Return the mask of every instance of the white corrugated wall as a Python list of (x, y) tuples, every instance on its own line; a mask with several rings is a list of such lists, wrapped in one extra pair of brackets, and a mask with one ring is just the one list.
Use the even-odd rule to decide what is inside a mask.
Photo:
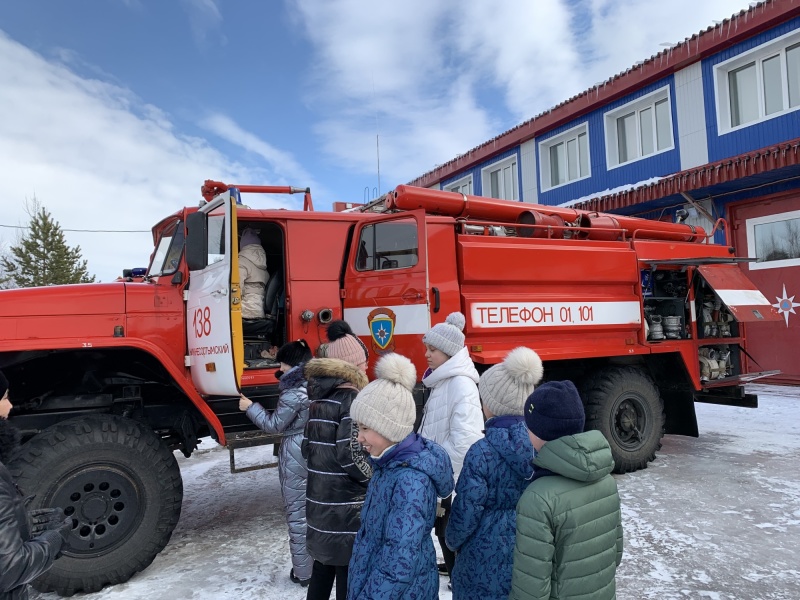
[(675, 96), (679, 149), (682, 170), (708, 163), (708, 143), (707, 136), (701, 63), (699, 61), (682, 70), (675, 73)]

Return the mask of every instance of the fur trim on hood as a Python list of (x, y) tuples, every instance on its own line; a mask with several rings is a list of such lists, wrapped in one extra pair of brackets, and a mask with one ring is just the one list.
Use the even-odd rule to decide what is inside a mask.
[(355, 366), (343, 360), (331, 358), (314, 358), (305, 365), (304, 371), (306, 378), (320, 378), (325, 377), (344, 380), (345, 382), (350, 383), (359, 390), (363, 389), (368, 383), (368, 379), (365, 373)]
[(283, 391), (299, 387), (305, 387), (306, 383), (304, 371), (304, 363), (299, 364), (282, 375), (279, 380), (279, 389)]

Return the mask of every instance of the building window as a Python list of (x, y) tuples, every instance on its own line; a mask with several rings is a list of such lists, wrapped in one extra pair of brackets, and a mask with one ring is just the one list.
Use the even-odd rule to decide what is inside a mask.
[(500, 199), (515, 200), (519, 200), (518, 187), (518, 179), (517, 160), (515, 155), (502, 161), (493, 164), (481, 170), (482, 191), (484, 196)]
[(795, 266), (800, 265), (800, 211), (790, 211), (746, 220), (746, 227), (748, 250), (748, 258), (756, 258), (756, 263), (749, 263), (750, 270), (754, 270)]
[(543, 141), (539, 143), (539, 153), (541, 180), (541, 186), (543, 190), (548, 190), (591, 176), (588, 131), (588, 125), (584, 123), (563, 133)]
[(714, 74), (717, 93), (717, 114), (720, 133), (725, 133), (766, 120), (797, 109), (800, 105), (800, 33), (793, 32), (719, 64), (715, 67)]
[(472, 181), (472, 174), (468, 175), (468, 176), (446, 185), (442, 188), (446, 191), (461, 193), (467, 195), (472, 195), (472, 188), (473, 190)]
[(674, 148), (670, 94), (669, 87), (666, 86), (654, 92), (605, 114), (606, 149), (609, 169), (628, 163)]
[(356, 258), (356, 270), (361, 271), (386, 270), (412, 267), (418, 263), (418, 251), (417, 226), (415, 219), (402, 219), (367, 226), (362, 229), (359, 241), (359, 248)]

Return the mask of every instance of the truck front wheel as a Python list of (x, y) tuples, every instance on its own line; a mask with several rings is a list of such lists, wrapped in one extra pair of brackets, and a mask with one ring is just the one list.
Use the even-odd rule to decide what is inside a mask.
[(644, 468), (655, 458), (655, 453), (660, 448), (664, 430), (665, 417), (663, 404), (656, 386), (648, 376), (634, 367), (619, 367), (601, 371), (585, 391), (586, 430), (596, 429), (603, 433), (610, 445), (615, 464), (615, 472), (624, 473)]
[(38, 591), (54, 591), (62, 595), (101, 590), (104, 585), (124, 582), (149, 565), (167, 543), (180, 515), (182, 496), (182, 484), (179, 467), (173, 455), (152, 431), (142, 424), (123, 418), (105, 415), (93, 415), (64, 421), (35, 436), (25, 444), (11, 467), (18, 485), (26, 495), (36, 494), (32, 507), (61, 507), (73, 520), (73, 531), (59, 558), (48, 571), (33, 583)]

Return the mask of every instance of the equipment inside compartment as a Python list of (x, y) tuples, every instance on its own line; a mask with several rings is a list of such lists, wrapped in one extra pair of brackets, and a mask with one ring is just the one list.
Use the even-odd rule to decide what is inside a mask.
[(740, 333), (739, 324), (714, 290), (695, 272), (692, 281), (685, 270), (679, 269), (665, 270), (642, 270), (641, 276), (644, 305), (646, 336), (648, 341), (657, 342), (669, 340), (688, 339), (692, 337), (690, 297), (689, 290), (694, 287), (694, 313), (696, 317), (696, 333), (699, 345), (698, 356), (701, 382), (708, 382), (737, 375), (741, 372), (739, 337)]

